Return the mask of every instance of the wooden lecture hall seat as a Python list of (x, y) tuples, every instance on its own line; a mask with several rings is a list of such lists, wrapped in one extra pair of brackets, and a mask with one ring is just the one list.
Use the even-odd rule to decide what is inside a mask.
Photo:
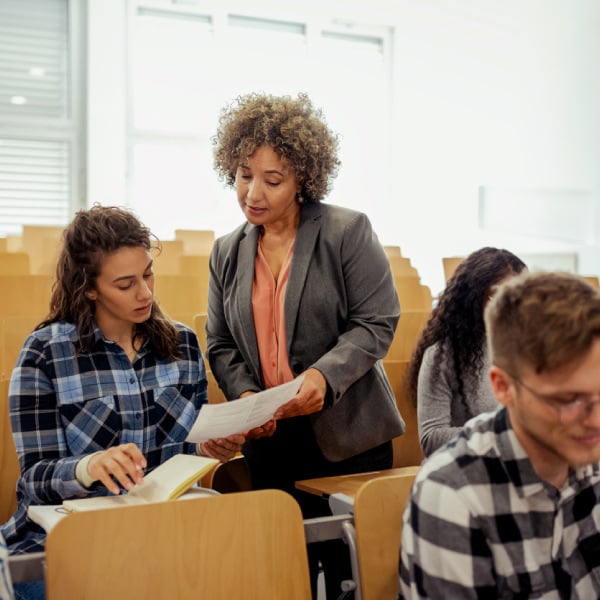
[(157, 274), (155, 277), (155, 294), (161, 306), (165, 308), (167, 314), (194, 314), (200, 312), (206, 312), (208, 308), (208, 280), (200, 276), (188, 275), (165, 275)]
[(207, 317), (207, 313), (198, 312), (194, 316), (194, 329), (198, 338), (203, 354), (206, 355), (206, 329), (205, 331)]
[(0, 275), (0, 309), (0, 316), (39, 316), (41, 320), (48, 312), (51, 293), (52, 281), (50, 277), (46, 275), (25, 274), (27, 275)]
[(25, 252), (0, 252), (0, 275), (25, 275), (30, 273), (30, 256)]
[(432, 307), (432, 296), (429, 287), (421, 284), (419, 276), (394, 276), (395, 287), (397, 291), (401, 307), (401, 311), (412, 310), (426, 310), (431, 311)]
[(283, 598), (287, 600), (309, 600), (311, 596), (303, 519), (298, 504), (290, 495), (278, 490), (260, 490), (201, 498), (74, 513), (63, 519), (49, 532), (46, 545), (46, 590), (48, 600), (71, 598), (130, 600), (154, 598), (229, 600), (233, 598), (256, 600)]
[(416, 473), (412, 472), (401, 475), (394, 475), (372, 479), (361, 486), (354, 499), (354, 526), (356, 534), (356, 546), (360, 577), (359, 578), (362, 600), (396, 600), (398, 585), (398, 570), (403, 513)]
[(16, 482), (19, 476), (20, 472), (17, 455), (14, 443), (9, 419), (8, 400), (8, 380), (2, 380), (0, 383), (0, 471), (1, 475), (0, 480), (0, 523), (6, 522), (16, 509)]
[(388, 255), (388, 257), (393, 275), (396, 276), (414, 276), (418, 275), (417, 271), (408, 258), (400, 256), (394, 255)]
[[(403, 513), (415, 477), (419, 470), (419, 465), (386, 470), (296, 481), (296, 488), (329, 499), (335, 519), (347, 522), (341, 528), (348, 545), (351, 557), (352, 577), (356, 586), (354, 597), (361, 600), (396, 600), (398, 581), (398, 566)], [(310, 518), (306, 523), (312, 527)], [(352, 520), (352, 527), (347, 526)]]
[(398, 408), (405, 422), (406, 426), (404, 434), (393, 439), (393, 467), (402, 467), (414, 465), (420, 465), (424, 457), (419, 441), (416, 406), (408, 398), (406, 386), (406, 374), (409, 361), (398, 361), (384, 360), (383, 365), (395, 395)]
[(182, 240), (166, 240), (160, 242), (161, 248), (160, 253), (155, 252), (153, 253), (154, 261), (154, 270), (156, 274), (175, 275), (180, 275), (179, 264), (179, 260), (184, 251), (184, 244)]
[(211, 230), (201, 230), (175, 229), (175, 239), (183, 241), (185, 254), (209, 255), (215, 240), (215, 232)]
[(401, 310), (400, 318), (396, 329), (392, 343), (384, 360), (409, 360), (411, 357), (422, 330), (427, 322), (431, 313), (431, 309), (423, 309), (419, 310)]
[(182, 275), (191, 275), (201, 277), (208, 285), (209, 275), (209, 255), (192, 255), (184, 254), (179, 257), (179, 270)]
[(444, 272), (444, 277), (447, 282), (453, 274), (459, 264), (463, 261), (465, 257), (443, 257), (442, 259)]
[(37, 324), (42, 320), (43, 316), (0, 316), (0, 379), (10, 379), (11, 373), (14, 367), (23, 344), (26, 338), (34, 329)]

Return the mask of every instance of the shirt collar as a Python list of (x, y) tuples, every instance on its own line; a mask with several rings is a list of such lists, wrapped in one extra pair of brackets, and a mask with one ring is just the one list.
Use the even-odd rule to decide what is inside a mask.
[[(94, 318), (92, 322), (94, 341), (94, 347), (97, 347), (98, 344), (103, 344), (103, 345), (115, 343), (105, 337)], [(143, 342), (141, 347), (137, 354), (139, 358), (148, 351), (148, 339), (146, 338)]]
[[(546, 488), (546, 484), (540, 478), (534, 469), (528, 456), (518, 439), (510, 422), (507, 410), (503, 408), (497, 412), (494, 421), (494, 429), (497, 435), (499, 456), (502, 457), (506, 472), (521, 497), (531, 496)], [(594, 463), (574, 470), (570, 470), (567, 485), (578, 487), (585, 484), (592, 478), (600, 476), (600, 463)]]

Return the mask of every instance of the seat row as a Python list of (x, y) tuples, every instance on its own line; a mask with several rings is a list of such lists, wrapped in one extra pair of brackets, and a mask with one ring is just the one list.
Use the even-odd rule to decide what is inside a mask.
[[(52, 276), (54, 272), (54, 266), (61, 247), (64, 228), (56, 226), (30, 225), (23, 225), (22, 235), (12, 235), (0, 239), (0, 274), (39, 274)], [(170, 269), (172, 264), (180, 255), (192, 255), (209, 256), (216, 234), (211, 230), (200, 230), (178, 229), (175, 232), (175, 239), (161, 243), (163, 248), (162, 259), (165, 274), (186, 274), (185, 264), (180, 272), (179, 264), (175, 270)]]
[[(403, 510), (418, 467), (368, 474), (352, 495), (347, 511), (322, 519), (303, 519), (298, 505), (290, 495), (279, 490), (229, 491), (201, 498), (74, 513), (61, 519), (49, 532), (45, 552), (25, 557), (13, 557), (11, 568), (17, 580), (44, 577), (48, 600), (67, 597), (104, 598), (106, 594), (106, 573), (111, 573), (110, 591), (113, 598), (175, 597), (184, 600), (201, 597), (223, 600), (234, 597), (308, 600), (311, 596), (306, 546), (316, 540), (343, 537), (348, 540), (352, 565), (352, 579), (346, 582), (357, 600), (376, 600), (396, 598)], [(131, 554), (138, 557), (124, 568), (123, 554)], [(235, 460), (216, 470), (228, 470)]]

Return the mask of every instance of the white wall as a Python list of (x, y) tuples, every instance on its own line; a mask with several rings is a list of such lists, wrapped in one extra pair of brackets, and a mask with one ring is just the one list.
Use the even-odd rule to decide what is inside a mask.
[[(383, 240), (396, 241), (436, 292), (443, 284), (440, 256), (463, 255), (483, 245), (503, 245), (516, 252), (579, 251), (580, 272), (597, 275), (600, 271), (598, 204), (600, 183), (600, 3), (594, 0), (422, 0), (398, 4), (396, 60), (396, 139), (393, 207), (378, 223)], [(582, 190), (592, 197), (595, 208), (595, 245), (572, 244), (478, 229), (478, 189), (480, 185), (549, 191)], [(537, 221), (538, 215), (524, 207), (512, 216), (522, 227)]]
[[(483, 245), (504, 246), (517, 253), (554, 252), (577, 252), (580, 273), (600, 274), (600, 110), (600, 2), (592, 0), (373, 0), (367, 4), (357, 0), (345, 3), (325, 1), (307, 3), (316, 10), (334, 12), (341, 5), (347, 13), (375, 24), (386, 24), (396, 29), (394, 65), (394, 123), (393, 170), (389, 173), (392, 199), (371, 199), (364, 203), (384, 244), (398, 244), (420, 272), (422, 279), (435, 293), (443, 287), (441, 256), (463, 255)], [(89, 69), (94, 69), (95, 81), (88, 98), (89, 145), (89, 201), (121, 203), (127, 197), (125, 81), (126, 66), (123, 17), (126, 3), (121, 0), (89, 0), (89, 21), (95, 32), (90, 38)], [(478, 197), (480, 185), (522, 192), (548, 190), (549, 198), (574, 194), (589, 200), (584, 216), (594, 222), (592, 239), (566, 242), (555, 235), (561, 223), (549, 223), (548, 237), (481, 230), (478, 221)], [(513, 215), (522, 233), (529, 223), (538, 223), (538, 208), (525, 205)], [(349, 178), (368, 178), (367, 172), (344, 173), (340, 175)], [(551, 200), (544, 222), (553, 218)], [(286, 3), (278, 2), (278, 11), (286, 9)]]

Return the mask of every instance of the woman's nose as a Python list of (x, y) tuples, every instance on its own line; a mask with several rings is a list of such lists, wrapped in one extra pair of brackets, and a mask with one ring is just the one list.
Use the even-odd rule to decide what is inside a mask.
[(260, 187), (254, 178), (248, 185), (247, 198), (250, 199), (258, 199), (260, 196)]
[(148, 283), (146, 280), (142, 281), (142, 285), (138, 288), (139, 292), (138, 296), (143, 299), (148, 298), (152, 298), (153, 296), (153, 288), (149, 281)]

